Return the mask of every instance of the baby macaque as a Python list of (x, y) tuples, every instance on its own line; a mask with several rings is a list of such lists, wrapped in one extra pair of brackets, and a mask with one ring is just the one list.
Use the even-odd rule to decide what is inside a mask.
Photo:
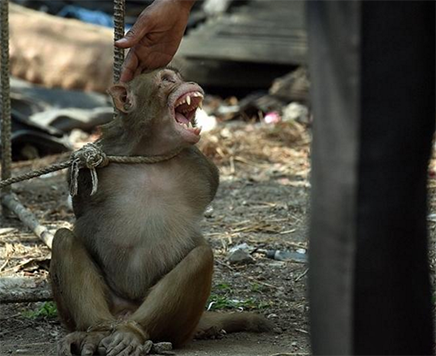
[(260, 316), (243, 313), (225, 314), (203, 313), (210, 292), (213, 267), (213, 253), (200, 232), (199, 223), (207, 206), (215, 196), (219, 181), (218, 169), (194, 146), (200, 139), (200, 130), (195, 124), (195, 110), (201, 106), (204, 92), (197, 84), (184, 81), (177, 71), (170, 69), (160, 69), (140, 75), (128, 84), (115, 84), (108, 90), (119, 113), (119, 117), (103, 127), (102, 136), (98, 143), (107, 155), (151, 156), (164, 154), (182, 148), (181, 152), (172, 159), (154, 164), (111, 164), (98, 170), (99, 183), (97, 193), (90, 195), (92, 186), (90, 173), (85, 168), (79, 172), (78, 193), (73, 199), (74, 212), (77, 219), (73, 231), (61, 229), (56, 233), (53, 244), (51, 271), (53, 292), (61, 320), (71, 332), (58, 346), (58, 355), (79, 354), (83, 355), (134, 356), (142, 355), (144, 341), (170, 341), (177, 348), (196, 336), (207, 336), (220, 331), (268, 331), (270, 323)]

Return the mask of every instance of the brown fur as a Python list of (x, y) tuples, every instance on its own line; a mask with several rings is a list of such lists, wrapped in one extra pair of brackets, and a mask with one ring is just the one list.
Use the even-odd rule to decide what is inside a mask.
[[(113, 164), (98, 170), (99, 183), (97, 193), (90, 197), (91, 183), (89, 171), (81, 170), (79, 177), (79, 192), (72, 202), (77, 219), (73, 231), (62, 229), (57, 232), (54, 240), (51, 272), (53, 291), (60, 317), (70, 331), (75, 331), (59, 346), (59, 354), (66, 355), (73, 347), (92, 353), (99, 347), (106, 349), (107, 355), (138, 355), (145, 339), (171, 341), (176, 347), (184, 344), (197, 332), (225, 329), (229, 332), (242, 330), (263, 331), (269, 328), (269, 323), (259, 317), (240, 314), (227, 316), (206, 314), (200, 322), (210, 290), (213, 267), (213, 253), (200, 232), (199, 223), (205, 209), (214, 197), (218, 186), (218, 169), (194, 145), (184, 142), (168, 109), (171, 95), (184, 88), (184, 83), (177, 72), (165, 69), (140, 76), (129, 85), (116, 85), (110, 90), (116, 106), (123, 112), (121, 117), (105, 127), (99, 143), (107, 154), (128, 155), (162, 154), (177, 147), (185, 147), (179, 155), (168, 161), (150, 165), (144, 164), (131, 165)], [(161, 79), (170, 75), (170, 81)]]

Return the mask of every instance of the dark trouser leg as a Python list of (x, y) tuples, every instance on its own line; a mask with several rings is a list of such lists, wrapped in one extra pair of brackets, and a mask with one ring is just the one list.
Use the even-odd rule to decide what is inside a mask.
[(434, 336), (428, 270), (426, 228), (426, 172), (435, 120), (435, 4), (431, 1), (380, 2), (310, 1), (309, 5), (310, 63), (313, 88), (314, 128), (311, 225), (310, 232), (310, 273), (309, 278), (311, 326), (313, 353), (320, 354), (431, 354)]

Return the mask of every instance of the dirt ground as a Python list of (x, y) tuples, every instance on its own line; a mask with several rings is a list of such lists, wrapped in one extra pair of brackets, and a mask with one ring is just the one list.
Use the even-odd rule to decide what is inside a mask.
[[(225, 123), (217, 131), (203, 135), (201, 149), (216, 162), (221, 171), (221, 184), (217, 195), (203, 222), (203, 230), (215, 253), (215, 273), (212, 293), (208, 307), (219, 312), (247, 310), (263, 314), (277, 326), (272, 334), (253, 334), (245, 333), (226, 335), (220, 340), (194, 341), (183, 349), (175, 351), (177, 355), (227, 355), (236, 356), (310, 354), (307, 313), (306, 286), (307, 263), (279, 261), (265, 257), (264, 250), (276, 250), (307, 251), (308, 196), (310, 188), (308, 181), (310, 134), (306, 128), (296, 123), (271, 126), (259, 124)], [(0, 355), (55, 355), (56, 341), (65, 336), (65, 331), (50, 311), (47, 316), (40, 312), (48, 306), (44, 302), (0, 304)], [(15, 219), (7, 219), (0, 217), (0, 277), (10, 276), (46, 279), (49, 254), (49, 249)], [(14, 190), (21, 199), (38, 217), (43, 224), (54, 230), (62, 226), (69, 226), (74, 220), (67, 202), (68, 195), (64, 172), (14, 185)], [(243, 243), (249, 244), (254, 261), (248, 264), (230, 264), (228, 260), (229, 249)], [(15, 164), (14, 173), (16, 174), (54, 162), (57, 158), (52, 157), (38, 161)], [(435, 247), (435, 222), (429, 216), (432, 239), (432, 252)], [(430, 180), (432, 191), (436, 190), (436, 183)], [(435, 211), (436, 200), (432, 198), (431, 207)], [(431, 258), (434, 272), (435, 257), (433, 252)]]
[[(269, 355), (285, 353), (309, 353), (305, 275), (307, 271), (307, 263), (282, 262), (265, 257), (263, 250), (307, 249), (306, 237), (308, 153), (308, 136), (303, 127), (297, 124), (283, 127), (226, 123), (221, 129), (203, 136), (202, 148), (219, 166), (221, 173), (221, 184), (216, 198), (206, 214), (203, 224), (203, 232), (214, 249), (216, 261), (213, 289), (209, 305), (210, 309), (219, 312), (247, 310), (263, 314), (275, 323), (276, 328), (272, 334), (250, 334), (246, 333), (227, 335), (219, 340), (194, 341), (182, 350), (177, 351), (177, 355)], [(57, 319), (51, 315), (34, 317), (44, 306), (43, 302), (33, 303), (5, 304), (0, 306), (1, 329), (0, 333), (1, 355), (54, 355), (56, 342), (66, 334)], [(1, 219), (0, 242), (0, 277), (15, 276), (46, 279), (49, 249), (15, 219)], [(68, 195), (64, 172), (14, 185), (14, 190), (23, 202), (31, 209), (44, 225), (54, 230), (62, 226), (69, 226), (73, 221), (72, 213), (67, 204)], [(230, 248), (242, 243), (249, 244), (255, 263), (234, 265), (229, 263), (227, 257)], [(14, 175), (55, 162), (56, 158), (50, 157), (39, 161), (15, 164)]]

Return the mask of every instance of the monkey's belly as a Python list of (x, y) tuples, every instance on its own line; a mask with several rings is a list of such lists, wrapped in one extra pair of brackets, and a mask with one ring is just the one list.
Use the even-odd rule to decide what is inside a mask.
[[(178, 175), (164, 181), (150, 178), (150, 173), (146, 173), (147, 184), (143, 184), (144, 175), (139, 178), (137, 170), (129, 169), (129, 180), (123, 183), (129, 188), (120, 192), (113, 190), (107, 193), (107, 199), (92, 206), (76, 221), (75, 230), (97, 261), (109, 286), (116, 294), (129, 300), (136, 300), (141, 299), (146, 295), (148, 290), (179, 263), (202, 239), (199, 229), (198, 222), (202, 215), (202, 209), (189, 206), (189, 197), (196, 193), (188, 189), (180, 189), (175, 182)], [(122, 184), (116, 180), (110, 182)]]
[[(129, 246), (121, 246), (118, 244), (114, 244), (104, 251), (97, 252), (99, 263), (109, 287), (116, 295), (130, 301), (135, 301), (142, 300), (147, 294), (149, 289), (159, 282), (159, 280), (169, 272), (195, 247), (195, 242), (190, 238), (179, 239), (175, 238), (164, 238), (159, 241), (155, 241), (145, 238), (141, 244)], [(107, 241), (106, 248), (111, 245), (111, 241)]]

